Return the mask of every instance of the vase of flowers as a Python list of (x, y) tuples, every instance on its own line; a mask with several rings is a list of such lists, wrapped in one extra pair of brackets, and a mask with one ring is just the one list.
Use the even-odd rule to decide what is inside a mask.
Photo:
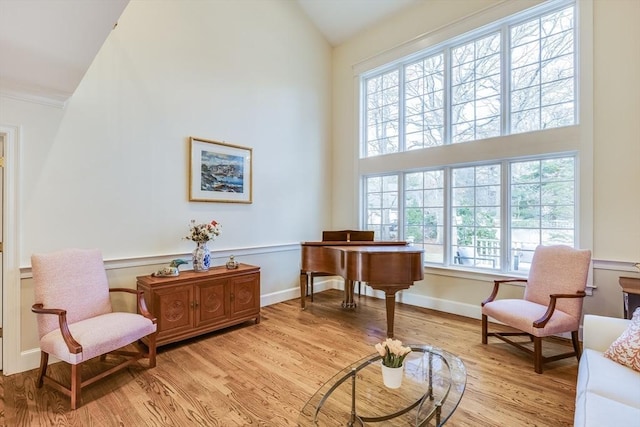
[(209, 270), (211, 262), (210, 251), (207, 244), (210, 240), (215, 240), (216, 237), (220, 235), (220, 225), (217, 221), (213, 220), (209, 223), (205, 223), (197, 224), (195, 220), (191, 220), (189, 227), (189, 234), (184, 238), (194, 241), (197, 245), (192, 254), (192, 258), (193, 270), (197, 272), (204, 272)]
[(381, 365), (383, 381), (384, 385), (389, 388), (399, 388), (401, 385), (404, 372), (404, 367), (403, 362), (406, 356), (411, 352), (411, 348), (402, 346), (402, 342), (401, 341), (388, 338), (384, 342), (376, 344), (375, 347), (381, 357)]

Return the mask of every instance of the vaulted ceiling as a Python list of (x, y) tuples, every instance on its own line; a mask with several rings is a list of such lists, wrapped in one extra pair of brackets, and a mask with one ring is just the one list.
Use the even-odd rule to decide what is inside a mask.
[[(30, 0), (0, 0), (0, 91), (3, 95), (38, 98), (62, 104), (73, 94), (94, 58), (130, 0)], [(370, 26), (403, 8), (424, 0), (297, 0), (301, 7), (330, 43), (336, 46)]]
[(74, 92), (97, 53), (130, 0), (89, 1), (67, 0), (52, 1), (44, 0), (27, 1), (15, 0), (0, 0), (0, 91), (5, 95), (31, 96), (35, 98), (42, 97), (52, 101), (65, 102)]

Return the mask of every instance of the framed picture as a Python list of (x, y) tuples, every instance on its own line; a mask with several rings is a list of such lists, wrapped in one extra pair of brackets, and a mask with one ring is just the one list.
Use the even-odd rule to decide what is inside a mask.
[(194, 137), (190, 137), (190, 201), (241, 203), (252, 203), (252, 149), (248, 148)]

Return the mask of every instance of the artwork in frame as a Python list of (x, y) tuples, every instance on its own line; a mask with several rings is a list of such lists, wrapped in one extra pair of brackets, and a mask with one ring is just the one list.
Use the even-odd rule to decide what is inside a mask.
[(241, 203), (252, 203), (252, 149), (220, 142), (198, 138), (190, 137), (190, 201)]

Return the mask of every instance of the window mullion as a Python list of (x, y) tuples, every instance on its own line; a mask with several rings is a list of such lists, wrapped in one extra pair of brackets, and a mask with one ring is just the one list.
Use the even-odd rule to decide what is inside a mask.
[(398, 83), (398, 104), (399, 102), (398, 109), (398, 143), (399, 147), (398, 148), (399, 152), (403, 152), (406, 151), (405, 128), (405, 96), (406, 92), (405, 87), (405, 78), (404, 65), (399, 63), (398, 68)]
[(452, 264), (452, 244), (451, 246), (452, 238), (452, 223), (451, 218), (452, 214), (451, 201), (452, 196), (451, 183), (451, 168), (447, 166), (443, 168), (444, 174), (443, 180), (444, 182), (444, 220), (443, 218), (444, 236), (443, 242), (444, 248), (444, 265), (448, 266)]
[(509, 271), (510, 269), (512, 244), (511, 231), (511, 205), (510, 176), (511, 170), (509, 160), (502, 161), (501, 170), (501, 228), (503, 231), (500, 244), (502, 248), (501, 255), (501, 271)]
[(451, 80), (452, 82), (451, 73), (452, 73), (451, 66), (451, 48), (448, 47), (443, 50), (444, 72), (443, 78), (444, 92), (443, 90), (444, 103), (443, 107), (444, 111), (443, 145), (451, 144), (451, 136), (452, 132), (451, 127), (452, 104), (451, 99)]
[(405, 178), (406, 173), (401, 171), (398, 175), (398, 202), (397, 225), (397, 240), (402, 241), (406, 240), (405, 234), (405, 198), (406, 200), (405, 191)]
[(510, 63), (511, 59), (510, 32), (508, 24), (504, 24), (501, 28), (501, 43), (503, 47), (501, 50), (501, 86), (502, 90), (501, 99), (501, 135), (507, 135), (510, 133), (511, 93), (511, 68)]

